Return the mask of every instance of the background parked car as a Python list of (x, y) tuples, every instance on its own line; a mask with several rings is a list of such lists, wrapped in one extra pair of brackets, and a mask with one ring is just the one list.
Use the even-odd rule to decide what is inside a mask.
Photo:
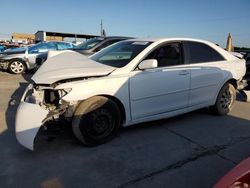
[(250, 76), (250, 52), (248, 52), (249, 53), (246, 53), (245, 57), (246, 61), (247, 73), (246, 74), (249, 78)]
[(0, 68), (6, 70), (8, 70), (10, 73), (17, 74), (23, 73), (26, 70), (30, 70), (35, 68), (36, 66), (36, 59), (37, 55), (41, 53), (46, 52), (49, 50), (58, 50), (67, 49), (71, 49), (75, 46), (71, 43), (65, 42), (44, 42), (34, 45), (30, 46), (21, 48), (14, 49), (12, 50), (6, 51), (0, 54)]
[(0, 44), (0, 52), (3, 52), (6, 48), (6, 47)]
[[(73, 50), (87, 56), (89, 56), (101, 50), (102, 49), (115, 43), (123, 40), (132, 39), (131, 37), (110, 36), (108, 37), (103, 37), (93, 38), (86, 41), (80, 44), (73, 48), (71, 49)], [(37, 56), (36, 63), (39, 66), (48, 59), (48, 52), (44, 52)]]

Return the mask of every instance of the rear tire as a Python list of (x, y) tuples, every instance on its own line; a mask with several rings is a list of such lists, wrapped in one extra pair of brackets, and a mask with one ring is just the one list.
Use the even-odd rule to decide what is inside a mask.
[(73, 132), (77, 139), (85, 145), (90, 146), (94, 146), (99, 145), (105, 143), (113, 138), (117, 133), (121, 123), (121, 117), (119, 109), (116, 103), (110, 99), (102, 96), (94, 96), (80, 103), (77, 107), (73, 117), (72, 126)]
[(210, 107), (210, 108), (215, 114), (220, 115), (225, 115), (229, 113), (232, 110), (234, 102), (235, 102), (236, 98), (236, 91), (233, 85), (229, 83), (226, 83), (221, 89), (217, 97), (215, 105)]

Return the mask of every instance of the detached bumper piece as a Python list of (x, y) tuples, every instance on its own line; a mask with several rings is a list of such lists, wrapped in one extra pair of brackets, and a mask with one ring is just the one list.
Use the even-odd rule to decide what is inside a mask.
[(15, 127), (16, 129), (16, 137), (19, 143), (25, 147), (31, 150), (35, 149), (34, 148), (34, 140), (41, 126), (44, 124), (44, 120), (47, 116), (49, 112), (48, 110), (41, 108), (39, 104), (37, 104), (25, 101), (27, 99), (25, 99), (28, 94), (33, 88), (34, 87), (30, 84), (26, 89), (26, 90), (23, 95), (21, 101), (17, 110), (16, 117)]
[(19, 106), (17, 111), (16, 120), (16, 137), (19, 143), (25, 147), (31, 150), (34, 150), (34, 140), (40, 128), (43, 124), (43, 120), (47, 117), (48, 111), (43, 109), (38, 105), (24, 102), (22, 101)]

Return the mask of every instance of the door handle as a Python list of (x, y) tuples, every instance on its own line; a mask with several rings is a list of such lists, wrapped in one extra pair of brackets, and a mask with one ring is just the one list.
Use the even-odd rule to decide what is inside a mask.
[(185, 70), (183, 70), (179, 72), (179, 75), (188, 75), (189, 73), (189, 71)]

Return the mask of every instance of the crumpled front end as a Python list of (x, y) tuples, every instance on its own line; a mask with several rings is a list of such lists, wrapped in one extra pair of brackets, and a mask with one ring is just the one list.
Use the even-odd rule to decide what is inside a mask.
[(16, 137), (19, 143), (30, 150), (34, 150), (34, 141), (37, 134), (41, 126), (43, 126), (47, 121), (52, 120), (59, 119), (60, 115), (64, 113), (68, 107), (68, 104), (64, 104), (60, 103), (60, 99), (63, 94), (61, 93), (67, 94), (67, 91), (54, 90), (50, 88), (38, 88), (40, 87), (35, 88), (31, 83), (27, 88), (23, 95), (16, 114), (16, 120), (15, 124), (16, 128)]

